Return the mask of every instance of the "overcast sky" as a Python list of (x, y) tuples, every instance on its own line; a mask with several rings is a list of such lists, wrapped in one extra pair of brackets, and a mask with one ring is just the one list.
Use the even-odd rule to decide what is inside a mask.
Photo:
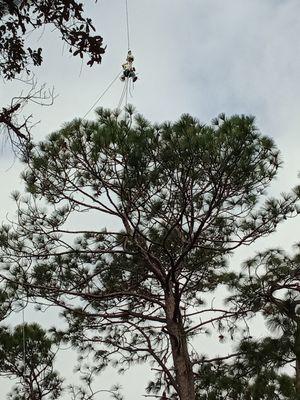
[[(176, 120), (183, 113), (189, 113), (206, 123), (223, 111), (227, 114), (251, 114), (256, 116), (257, 125), (263, 133), (272, 136), (283, 154), (284, 166), (272, 188), (272, 195), (287, 191), (296, 184), (299, 170), (300, 118), (300, 22), (300, 0), (128, 0), (131, 43), (131, 48), (136, 58), (136, 67), (139, 77), (129, 101), (147, 118), (153, 121)], [(120, 70), (127, 51), (125, 9), (125, 0), (99, 0), (95, 5), (93, 1), (84, 0), (87, 12), (91, 15), (99, 32), (104, 38), (107, 49), (102, 65), (91, 68), (81, 64), (80, 59), (70, 56), (55, 33), (49, 29), (42, 35), (33, 33), (27, 39), (44, 49), (44, 64), (36, 73), (39, 82), (54, 88), (58, 96), (52, 108), (27, 107), (23, 113), (33, 113), (35, 119), (41, 121), (34, 131), (35, 139), (43, 138), (65, 122), (84, 115), (94, 101)], [(10, 191), (22, 188), (19, 176), (21, 167), (4, 145), (0, 155), (1, 219), (5, 218), (6, 214), (13, 215), (14, 206), (10, 199)], [(240, 250), (232, 262), (237, 263), (260, 249), (272, 246), (284, 246), (288, 251), (299, 238), (300, 218), (285, 223), (271, 238), (261, 241), (253, 247)], [(123, 380), (128, 400), (138, 400), (143, 397), (141, 371), (130, 375), (130, 385)], [(117, 80), (98, 106), (117, 107), (123, 86)], [(18, 94), (21, 90), (20, 83), (7, 84), (1, 83), (1, 105), (5, 105), (11, 97)], [(61, 366), (71, 374), (71, 362), (61, 362)], [(107, 385), (110, 378), (106, 376), (104, 380)], [(50, 318), (43, 316), (43, 322)]]

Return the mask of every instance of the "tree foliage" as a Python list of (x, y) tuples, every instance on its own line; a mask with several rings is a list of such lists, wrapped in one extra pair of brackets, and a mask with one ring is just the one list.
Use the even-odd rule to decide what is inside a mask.
[(26, 324), (17, 326), (13, 331), (5, 326), (0, 326), (0, 375), (8, 377), (17, 381), (10, 394), (9, 398), (12, 400), (54, 400), (60, 398), (62, 390), (62, 380), (54, 369), (55, 348), (57, 344), (55, 340), (50, 338), (42, 328), (36, 324)]
[[(267, 337), (262, 341), (254, 341), (241, 344), (242, 362), (238, 360), (225, 367), (235, 372), (242, 365), (242, 374), (248, 388), (247, 379), (254, 378), (252, 374), (254, 371), (256, 376), (255, 381), (260, 380), (253, 386), (255, 390), (249, 399), (256, 398), (300, 399), (300, 320), (298, 311), (300, 302), (299, 293), (300, 289), (299, 282), (300, 260), (298, 252), (292, 256), (279, 249), (270, 249), (257, 255), (245, 262), (244, 270), (232, 286), (234, 292), (228, 300), (236, 310), (249, 309), (255, 315), (260, 312), (264, 317), (272, 337)], [(287, 370), (295, 373), (285, 374)]]
[[(130, 108), (125, 119), (108, 110), (99, 110), (97, 122), (73, 121), (32, 149), (24, 158), (27, 168), (23, 175), (28, 194), (24, 197), (17, 193), (13, 194), (18, 206), (18, 223), (1, 228), (0, 243), (3, 254), (2, 260), (9, 266), (9, 279), (31, 298), (42, 298), (62, 308), (68, 330), (56, 333), (85, 352), (93, 352), (95, 368), (99, 371), (111, 362), (122, 371), (135, 363), (148, 361), (156, 366), (157, 376), (148, 386), (148, 391), (157, 394), (165, 389), (169, 397), (190, 400), (196, 399), (194, 376), (200, 357), (190, 346), (194, 337), (204, 332), (213, 321), (220, 326), (232, 317), (234, 323), (243, 310), (234, 311), (206, 306), (202, 296), (213, 291), (220, 285), (231, 285), (237, 278), (227, 270), (227, 256), (240, 246), (251, 244), (257, 239), (273, 232), (281, 221), (297, 214), (298, 189), (277, 199), (266, 197), (265, 192), (281, 165), (279, 152), (271, 139), (261, 135), (255, 126), (253, 116), (218, 117), (210, 127), (187, 115), (183, 115), (177, 122), (153, 125), (138, 114), (134, 119)], [(68, 227), (82, 212), (85, 216), (78, 228), (73, 230)]]
[(29, 140), (31, 126), (29, 122), (30, 117), (18, 122), (18, 116), (23, 107), (29, 102), (45, 105), (51, 105), (54, 98), (52, 91), (45, 91), (43, 86), (38, 89), (36, 82), (32, 76), (28, 77), (33, 67), (42, 65), (43, 59), (43, 52), (42, 47), (34, 48), (27, 44), (27, 36), (32, 30), (44, 29), (48, 24), (60, 33), (62, 41), (67, 44), (70, 52), (75, 56), (79, 55), (81, 58), (88, 57), (87, 64), (91, 66), (95, 63), (100, 63), (105, 50), (102, 37), (94, 32), (95, 30), (91, 19), (85, 16), (82, 3), (75, 0), (0, 0), (0, 76), (5, 80), (11, 80), (17, 78), (25, 81), (30, 88), (26, 95), (23, 90), (21, 95), (13, 97), (10, 104), (2, 107), (0, 111), (0, 127), (7, 132), (13, 144)]
[(217, 357), (213, 359), (202, 358), (197, 374), (196, 387), (197, 385), (197, 399), (202, 400), (219, 400), (223, 399), (230, 400), (294, 400), (298, 399), (295, 386), (295, 379), (289, 371), (284, 370), (284, 367), (294, 362), (293, 345), (293, 338), (283, 335), (278, 338), (267, 337), (261, 340), (247, 339), (242, 340), (235, 353), (226, 357)]
[(27, 33), (33, 29), (37, 29), (49, 24), (51, 24), (60, 32), (63, 41), (69, 45), (70, 51), (75, 55), (80, 55), (81, 59), (86, 54), (89, 58), (88, 64), (92, 66), (94, 62), (99, 63), (105, 50), (103, 46), (103, 40), (101, 36), (93, 34), (94, 29), (91, 19), (84, 16), (83, 8), (83, 4), (75, 0), (56, 0), (52, 1), (44, 0), (1, 0), (0, 5), (0, 75), (6, 79), (10, 79), (14, 78), (23, 71), (29, 72), (30, 65), (40, 66), (42, 62), (42, 48), (35, 49), (27, 46), (25, 38)]

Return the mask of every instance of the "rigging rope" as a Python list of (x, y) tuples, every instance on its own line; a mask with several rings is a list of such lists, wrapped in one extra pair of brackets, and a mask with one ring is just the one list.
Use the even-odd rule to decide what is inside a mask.
[[(127, 39), (128, 51), (130, 51), (130, 36), (129, 19), (128, 2), (128, 0), (125, 0), (126, 10), (126, 23), (127, 35)], [(129, 78), (127, 78), (126, 88), (125, 101), (125, 112), (126, 114), (126, 110), (128, 101), (128, 97), (129, 83), (128, 84)]]
[(125, 98), (125, 112), (126, 114), (128, 99), (128, 91), (129, 83), (129, 79), (127, 79), (126, 91)]
[(131, 98), (133, 97), (134, 83), (132, 82), (130, 82), (129, 87), (129, 94)]
[[(121, 74), (121, 72), (120, 71), (117, 75), (107, 87), (99, 96), (82, 118), (83, 121), (87, 116), (95, 107), (102, 98), (108, 91)], [(123, 89), (119, 103), (118, 108), (120, 108), (125, 96), (125, 107), (127, 107), (128, 97), (128, 89), (130, 93), (130, 88), (128, 82), (129, 79), (127, 78)], [(127, 40), (128, 52), (130, 49), (130, 36), (129, 17), (129, 13), (128, 0), (125, 0), (126, 16), (126, 22)]]
[(125, 94), (127, 82), (127, 80), (126, 80), (123, 87), (120, 99), (118, 104), (117, 109), (120, 109), (123, 102), (123, 101)]
[(97, 104), (108, 91), (114, 83), (119, 77), (121, 73), (122, 72), (118, 72), (117, 76), (115, 77), (105, 90), (101, 93), (97, 99), (85, 114), (82, 118), (83, 119), (85, 119), (87, 116), (94, 108)]
[(128, 0), (125, 0), (126, 8), (126, 20), (127, 34), (127, 38), (128, 52), (130, 49), (130, 36), (129, 23), (129, 19), (128, 4)]
[(23, 368), (24, 366), (23, 374), (26, 375), (26, 344), (25, 327), (25, 312), (24, 307), (23, 305), (22, 312), (22, 329), (23, 351)]

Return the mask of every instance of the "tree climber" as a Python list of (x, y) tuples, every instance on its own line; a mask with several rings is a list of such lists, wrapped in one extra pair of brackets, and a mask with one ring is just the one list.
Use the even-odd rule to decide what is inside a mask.
[(123, 65), (122, 63), (123, 73), (121, 77), (120, 76), (121, 81), (125, 81), (126, 78), (132, 78), (133, 82), (134, 82), (138, 79), (135, 73), (135, 68), (133, 65), (134, 58), (131, 51), (129, 49), (127, 56), (126, 61)]

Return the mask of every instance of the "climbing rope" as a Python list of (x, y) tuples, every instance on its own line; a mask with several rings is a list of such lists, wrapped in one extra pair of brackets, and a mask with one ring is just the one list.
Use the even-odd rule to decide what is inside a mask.
[(115, 77), (107, 87), (99, 96), (93, 104), (85, 114), (82, 118), (83, 119), (85, 119), (87, 116), (94, 108), (102, 98), (108, 91), (112, 86), (117, 79), (118, 79), (121, 74), (121, 72), (118, 72), (117, 76)]
[[(84, 115), (82, 118), (83, 121), (88, 115), (95, 107), (103, 97), (109, 90), (122, 73), (120, 71), (117, 75), (101, 94), (100, 94), (96, 100)], [(118, 105), (118, 109), (120, 109), (124, 100), (124, 96), (125, 98), (125, 108), (127, 108), (128, 100), (128, 90), (131, 97), (132, 96), (131, 91), (130, 83), (128, 82), (129, 78), (127, 77), (125, 84), (122, 90), (120, 99)], [(127, 41), (128, 53), (130, 50), (130, 34), (129, 17), (129, 13), (128, 0), (125, 0), (126, 21), (126, 25)]]
[(126, 112), (128, 101), (128, 91), (129, 83), (129, 79), (127, 79), (126, 91), (125, 98), (125, 114)]
[[(128, 2), (128, 0), (125, 0), (126, 12), (126, 21), (127, 39), (127, 43), (128, 51), (130, 51), (130, 37), (129, 20)], [(129, 89), (128, 80), (130, 79), (127, 79), (125, 99), (125, 112), (126, 114), (126, 110), (128, 101), (128, 87)]]
[(127, 38), (128, 52), (130, 49), (130, 37), (129, 20), (128, 4), (128, 0), (125, 0), (126, 10), (126, 22), (127, 34)]
[(129, 94), (132, 99), (133, 96), (134, 84), (135, 83), (131, 82), (129, 84)]
[(124, 99), (125, 94), (127, 89), (128, 81), (125, 81), (121, 95), (121, 96), (118, 103), (117, 109), (120, 109)]
[(22, 337), (23, 355), (23, 368), (24, 366), (23, 374), (26, 375), (26, 342), (25, 325), (25, 313), (24, 304), (22, 307)]

